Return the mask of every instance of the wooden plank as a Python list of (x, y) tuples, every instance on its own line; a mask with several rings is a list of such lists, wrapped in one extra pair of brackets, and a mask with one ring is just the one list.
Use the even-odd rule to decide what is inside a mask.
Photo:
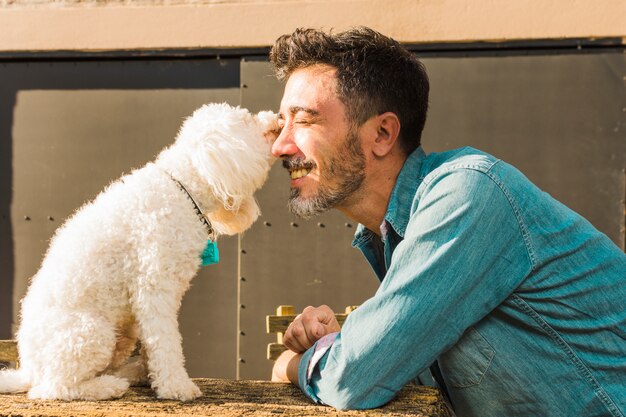
[(267, 346), (267, 359), (274, 361), (279, 357), (281, 353), (288, 349), (281, 343), (269, 343)]
[[(294, 314), (290, 315), (281, 316), (275, 315), (270, 315), (266, 316), (266, 327), (268, 333), (279, 333), (285, 332), (291, 322), (295, 319), (296, 315)], [(339, 313), (334, 315), (341, 326), (344, 323), (348, 315), (349, 314)]]
[(289, 315), (291, 315), (295, 314), (295, 307), (291, 305), (280, 305), (276, 310), (276, 314), (280, 316)]
[(408, 416), (421, 417), (451, 417), (439, 391), (435, 388), (410, 385), (401, 390), (397, 397), (384, 407), (370, 410), (338, 411), (330, 407), (317, 405), (304, 396), (298, 388), (290, 384), (261, 381), (209, 379), (193, 379), (204, 394), (199, 398), (188, 403), (166, 400), (157, 400), (153, 390), (147, 387), (133, 387), (120, 399), (112, 401), (51, 401), (31, 400), (24, 394), (0, 395), (0, 415), (7, 415), (29, 417), (39, 416), (46, 417), (54, 416), (67, 417), (72, 416), (81, 417), (110, 416), (120, 417), (169, 416), (178, 416), (265, 417), (279, 415), (286, 417), (357, 417), (361, 416), (394, 417)]
[[(295, 307), (291, 305), (280, 305), (276, 310), (276, 314), (279, 316), (295, 315)], [(276, 335), (278, 345), (283, 343), (283, 333), (285, 332), (277, 332)]]
[(5, 362), (16, 362), (18, 358), (18, 354), (17, 343), (15, 340), (0, 340), (0, 361)]

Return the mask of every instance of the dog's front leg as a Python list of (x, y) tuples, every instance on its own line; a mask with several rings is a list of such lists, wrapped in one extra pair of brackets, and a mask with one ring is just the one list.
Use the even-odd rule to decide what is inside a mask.
[(178, 329), (177, 317), (182, 295), (179, 289), (173, 288), (165, 288), (161, 285), (155, 285), (152, 278), (152, 282), (146, 285), (140, 285), (133, 297), (133, 309), (139, 331), (139, 335), (147, 360), (147, 365), (152, 388), (156, 391), (158, 397), (164, 399), (175, 399), (183, 401), (193, 400), (201, 395), (201, 391), (190, 379), (184, 366), (184, 358), (182, 348), (182, 338)]

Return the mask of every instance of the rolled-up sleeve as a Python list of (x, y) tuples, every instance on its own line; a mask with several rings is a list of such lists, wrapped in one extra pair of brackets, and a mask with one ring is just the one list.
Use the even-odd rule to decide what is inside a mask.
[(514, 205), (503, 186), (486, 172), (464, 168), (444, 172), (425, 181), (418, 191), (403, 240), (395, 249), (386, 275), (375, 296), (364, 303), (348, 317), (340, 332), (319, 341), (304, 354), (299, 369), (299, 380), (302, 390), (315, 401), (341, 409), (363, 409), (381, 406), (393, 398), (400, 389), (435, 361), (437, 357), (457, 342), (466, 329), (479, 321), (510, 295), (530, 271), (532, 266), (524, 236), (524, 227), (518, 219)]
[(298, 379), (299, 385), (304, 393), (310, 398), (317, 403), (323, 403), (317, 396), (314, 389), (310, 384), (311, 377), (313, 373), (317, 368), (320, 360), (325, 359), (327, 351), (331, 348), (339, 333), (335, 332), (336, 333), (330, 333), (319, 340), (309, 349), (305, 352), (301, 360), (298, 371)]

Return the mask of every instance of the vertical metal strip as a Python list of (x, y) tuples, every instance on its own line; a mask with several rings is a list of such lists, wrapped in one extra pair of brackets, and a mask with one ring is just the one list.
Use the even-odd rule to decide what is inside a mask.
[[(240, 381), (241, 350), (241, 306), (242, 302), (241, 295), (241, 278), (242, 274), (241, 267), (242, 249), (241, 234), (237, 234), (237, 274), (235, 278), (237, 280), (236, 311), (236, 353), (235, 358), (236, 362), (235, 369), (235, 379)], [(242, 69), (243, 65), (245, 62), (245, 57), (240, 58), (239, 73), (239, 105), (242, 106), (243, 104), (244, 87)]]
[(236, 329), (236, 369), (235, 380), (240, 380), (241, 351), (241, 307), (242, 303), (241, 296), (241, 263), (242, 253), (241, 234), (237, 234), (237, 274), (236, 278), (237, 282), (237, 301), (236, 306), (237, 310), (236, 317), (237, 322)]

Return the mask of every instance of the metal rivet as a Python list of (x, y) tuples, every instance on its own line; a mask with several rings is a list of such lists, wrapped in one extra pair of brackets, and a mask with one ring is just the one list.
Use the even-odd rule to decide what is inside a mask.
[(244, 331), (240, 331), (239, 333), (241, 336), (245, 336), (245, 332)]
[(241, 309), (245, 309), (245, 305), (241, 304), (240, 307)]
[(352, 224), (350, 223), (345, 223), (345, 225), (347, 228), (351, 228), (352, 226)]
[(238, 358), (238, 361), (241, 363), (245, 363), (245, 360), (242, 358)]
[(240, 277), (240, 280), (243, 282), (247, 281), (246, 280), (246, 278), (244, 277)]
[(324, 228), (325, 226), (325, 224), (324, 224), (320, 222), (321, 223), (317, 223), (317, 226), (321, 228)]
[(54, 221), (54, 218), (52, 216), (48, 216), (48, 220), (50, 221)]
[(246, 254), (247, 253), (246, 250), (242, 249), (241, 252), (241, 254)]
[(24, 216), (24, 220), (26, 221), (30, 221), (32, 219), (28, 216)]
[(297, 228), (298, 226), (298, 224), (294, 222), (292, 222), (289, 224), (293, 227)]
[(264, 223), (265, 226), (270, 227), (271, 227), (271, 223), (266, 221)]
[(245, 84), (241, 84), (241, 88), (246, 88), (249, 87)]

